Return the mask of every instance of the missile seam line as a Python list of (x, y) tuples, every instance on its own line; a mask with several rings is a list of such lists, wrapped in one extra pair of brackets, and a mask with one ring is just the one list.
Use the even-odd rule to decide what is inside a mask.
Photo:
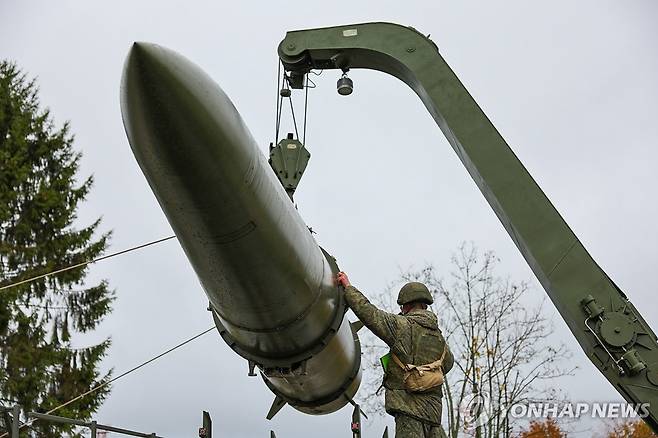
[(256, 225), (254, 221), (250, 220), (244, 225), (228, 233), (223, 234), (211, 237), (215, 243), (220, 244), (224, 244), (231, 243), (244, 237), (256, 229)]
[[(224, 332), (230, 339), (235, 340), (226, 328), (224, 323), (228, 323), (235, 328), (253, 333), (272, 333), (285, 330), (291, 327), (296, 323), (303, 320), (306, 316), (310, 314), (315, 306), (323, 295), (322, 285), (318, 287), (318, 293), (308, 307), (295, 317), (286, 321), (275, 327), (260, 329), (256, 329), (241, 325), (233, 321), (213, 305), (211, 305), (211, 310), (218, 317), (220, 321), (216, 321), (221, 325), (220, 335), (224, 338)], [(332, 322), (328, 329), (323, 333), (320, 339), (326, 341), (336, 333), (342, 323), (345, 312), (342, 296), (339, 292), (337, 296), (336, 316), (332, 317)], [(331, 266), (335, 264), (335, 259), (321, 247), (319, 247), (323, 255), (329, 266), (329, 272), (333, 277), (335, 274)], [(335, 265), (336, 272), (338, 272), (338, 267)], [(339, 319), (338, 315), (341, 315)]]
[[(260, 329), (247, 327), (234, 322), (229, 318), (227, 317), (214, 306), (212, 306), (212, 310), (219, 316), (221, 320), (229, 324), (235, 328), (253, 333), (270, 333), (282, 331), (293, 326), (300, 321), (304, 320), (305, 317), (310, 314), (323, 296), (323, 291), (321, 287), (319, 287), (318, 292), (311, 303), (297, 315), (283, 322), (279, 325), (275, 327), (265, 328)], [(336, 310), (336, 312), (340, 312), (340, 310)]]

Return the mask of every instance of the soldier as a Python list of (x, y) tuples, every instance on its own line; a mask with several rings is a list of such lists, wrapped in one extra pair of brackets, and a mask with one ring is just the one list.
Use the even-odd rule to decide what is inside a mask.
[(439, 328), (436, 315), (427, 308), (433, 301), (432, 295), (424, 284), (416, 282), (408, 283), (401, 288), (397, 301), (401, 308), (401, 313), (397, 315), (378, 309), (364, 295), (351, 285), (345, 272), (340, 272), (337, 277), (338, 283), (344, 287), (346, 300), (349, 306), (366, 327), (389, 346), (392, 360), (385, 369), (383, 383), (385, 390), (385, 411), (395, 417), (396, 431), (396, 438), (437, 438), (446, 436), (441, 426), (442, 404), (442, 390), (440, 386), (421, 392), (410, 392), (404, 385), (405, 364), (420, 365), (430, 364), (442, 358), (442, 369), (445, 374), (452, 368), (454, 359)]

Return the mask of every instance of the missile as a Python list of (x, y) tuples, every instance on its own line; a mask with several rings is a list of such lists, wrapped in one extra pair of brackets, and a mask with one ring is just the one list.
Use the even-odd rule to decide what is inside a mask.
[(326, 414), (336, 411), (352, 400), (360, 384), (360, 347), (356, 331), (345, 316), (346, 305), (334, 280), (338, 269), (335, 259), (318, 245), (231, 101), (217, 84), (197, 66), (176, 52), (154, 44), (134, 43), (125, 62), (121, 87), (121, 108), (124, 127), (134, 155), (208, 297), (214, 321), (221, 336), (234, 351), (248, 361), (251, 376), (258, 369), (266, 385), (276, 396), (267, 418), (274, 416), (286, 403), (307, 414)]

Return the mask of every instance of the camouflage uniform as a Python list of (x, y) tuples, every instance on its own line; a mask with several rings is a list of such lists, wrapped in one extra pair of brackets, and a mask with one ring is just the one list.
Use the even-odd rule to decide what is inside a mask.
[(400, 414), (395, 416), (396, 432), (395, 438), (417, 437), (430, 438), (441, 438), (446, 437), (445, 433), (441, 427), (420, 421), (415, 418), (405, 415)]
[[(419, 365), (433, 362), (439, 358), (447, 346), (439, 328), (436, 315), (429, 310), (415, 309), (405, 315), (397, 315), (383, 311), (372, 305), (364, 295), (351, 285), (345, 289), (345, 299), (358, 318), (378, 337), (384, 341), (403, 363)], [(405, 390), (402, 382), (403, 370), (391, 361), (384, 376), (383, 385), (385, 389), (385, 411), (396, 418), (396, 438), (431, 438), (445, 436), (440, 426), (442, 410), (442, 387), (420, 393), (412, 393)], [(443, 369), (446, 374), (453, 366), (453, 356), (448, 348), (443, 364)]]

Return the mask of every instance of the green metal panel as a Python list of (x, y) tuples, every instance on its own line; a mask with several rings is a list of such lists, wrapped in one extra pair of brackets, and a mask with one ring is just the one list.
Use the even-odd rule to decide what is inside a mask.
[[(388, 23), (366, 23), (360, 24), (289, 32), (279, 46), (279, 55), (287, 71), (297, 78), (312, 69), (341, 69), (368, 68), (388, 73), (403, 81), (415, 91), (427, 108), (537, 277), (582, 347), (595, 365), (630, 403), (651, 403), (647, 423), (658, 432), (658, 347), (656, 336), (626, 297), (595, 262), (558, 212), (444, 60), (431, 40), (412, 28)], [(591, 308), (604, 308), (602, 313), (592, 313)], [(613, 326), (611, 320), (622, 323), (621, 327)], [(616, 333), (617, 327), (625, 333)]]

